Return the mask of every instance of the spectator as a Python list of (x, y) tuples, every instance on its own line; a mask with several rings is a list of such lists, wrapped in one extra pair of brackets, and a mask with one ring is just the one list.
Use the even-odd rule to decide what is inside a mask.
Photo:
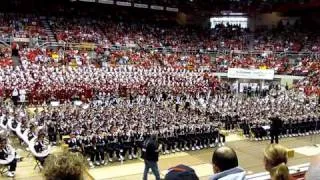
[(44, 173), (46, 180), (83, 180), (84, 178), (83, 174), (85, 167), (85, 161), (81, 155), (73, 153), (64, 153), (66, 154), (58, 155), (53, 155), (49, 157), (48, 158), (45, 164)]
[(320, 180), (320, 156), (316, 156), (318, 157), (312, 158), (312, 160), (310, 166), (308, 170), (308, 171), (305, 176), (305, 180)]
[(264, 154), (264, 162), (265, 168), (270, 174), (272, 180), (289, 180), (290, 178), (289, 174), (289, 170), (287, 166), (287, 152), (286, 148), (280, 145), (276, 144), (271, 144), (265, 149)]
[(191, 168), (187, 166), (180, 164), (182, 165), (180, 165), (170, 168), (168, 173), (166, 174), (165, 179), (166, 180), (199, 180), (199, 179), (196, 174), (194, 170), (194, 169)]
[(225, 180), (229, 179), (236, 180), (241, 180), (245, 179), (245, 171), (241, 168), (238, 165), (238, 159), (236, 153), (232, 148), (224, 146), (224, 147), (217, 148), (214, 152), (212, 158), (213, 170), (215, 174), (209, 178), (211, 179), (209, 180)]

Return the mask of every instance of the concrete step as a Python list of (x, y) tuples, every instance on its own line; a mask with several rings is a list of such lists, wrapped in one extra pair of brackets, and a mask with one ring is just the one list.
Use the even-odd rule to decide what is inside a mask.
[(45, 31), (49, 38), (49, 42), (57, 42), (54, 32), (52, 32), (52, 30), (49, 24), (48, 23), (47, 19), (42, 19), (42, 23), (45, 28)]

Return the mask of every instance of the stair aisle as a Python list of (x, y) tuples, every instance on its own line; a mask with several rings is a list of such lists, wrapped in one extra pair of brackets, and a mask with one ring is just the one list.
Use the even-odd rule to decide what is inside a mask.
[(48, 34), (50, 44), (51, 43), (57, 43), (57, 41), (53, 32), (50, 26), (47, 18), (44, 18), (41, 20), (46, 32), (46, 34)]

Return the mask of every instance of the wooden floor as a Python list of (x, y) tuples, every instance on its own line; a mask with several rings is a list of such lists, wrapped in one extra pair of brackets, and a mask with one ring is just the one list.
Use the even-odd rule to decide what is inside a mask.
[[(161, 156), (159, 162), (160, 173), (162, 177), (166, 174), (168, 168), (180, 164), (185, 164), (190, 166), (195, 169), (196, 172), (200, 179), (207, 179), (212, 173), (211, 159), (213, 150), (212, 148), (199, 151), (191, 151)], [(269, 141), (259, 141), (239, 140), (237, 141), (227, 142), (226, 145), (234, 148), (238, 155), (240, 166), (244, 168), (247, 172), (249, 174), (257, 173), (265, 171), (263, 164), (263, 150), (269, 143)], [(144, 168), (143, 160), (135, 160), (121, 164), (119, 163), (112, 165), (90, 169), (89, 172), (95, 180), (101, 180), (110, 179), (117, 180), (123, 180), (142, 179), (142, 175)], [(310, 136), (291, 138), (281, 139), (280, 144), (281, 144), (291, 149), (297, 150), (301, 153), (296, 152), (294, 158), (289, 159), (289, 165), (296, 165), (309, 162), (311, 158), (308, 153), (306, 154), (307, 151), (316, 152), (311, 154), (320, 154), (320, 149), (313, 146), (315, 143), (320, 144), (320, 135), (315, 136)], [(152, 174), (150, 174), (149, 179), (153, 180), (154, 178)], [(304, 150), (302, 152), (298, 149)]]
[[(160, 156), (159, 165), (160, 172), (162, 177), (166, 174), (168, 168), (180, 164), (184, 164), (190, 166), (195, 169), (198, 176), (202, 179), (207, 179), (212, 173), (211, 159), (213, 148), (205, 149), (204, 150), (183, 152), (168, 155)], [(237, 135), (232, 135), (227, 138), (226, 145), (235, 149), (239, 159), (240, 166), (246, 170), (248, 174), (256, 173), (264, 171), (263, 164), (263, 150), (270, 141), (264, 141), (256, 142), (258, 141), (241, 140)], [(98, 167), (88, 170), (89, 174), (85, 179), (91, 179), (102, 180), (106, 179), (119, 180), (138, 180), (142, 179), (142, 174), (144, 169), (144, 165), (141, 159), (126, 161), (122, 164), (120, 162), (110, 163), (102, 167)], [(295, 154), (294, 158), (289, 159), (289, 165), (296, 165), (309, 162), (313, 155), (320, 154), (320, 148), (316, 148), (313, 144), (320, 144), (320, 135), (310, 136), (281, 139), (280, 144), (295, 150)], [(37, 180), (44, 179), (40, 171), (34, 168), (35, 162), (32, 157), (27, 157), (27, 152), (23, 150), (19, 147), (18, 151), (21, 156), (25, 157), (23, 161), (18, 163), (18, 165), (15, 179), (22, 180), (22, 179)], [(59, 152), (61, 147), (57, 147), (54, 152)], [(152, 174), (150, 174), (149, 179), (153, 180), (154, 178)], [(0, 176), (0, 179), (11, 179), (13, 178), (8, 178)]]

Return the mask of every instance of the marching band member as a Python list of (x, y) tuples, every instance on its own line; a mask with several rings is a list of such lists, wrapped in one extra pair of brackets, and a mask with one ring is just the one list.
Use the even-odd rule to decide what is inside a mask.
[(55, 126), (54, 122), (50, 122), (48, 125), (48, 129), (47, 127), (49, 142), (52, 143), (54, 145), (56, 145), (57, 137), (57, 130)]
[(14, 177), (15, 175), (16, 168), (17, 164), (17, 161), (15, 157), (16, 155), (15, 151), (12, 146), (7, 143), (7, 139), (3, 137), (0, 137), (0, 164), (3, 165), (9, 166), (9, 171), (7, 172), (7, 176), (10, 177)]
[(76, 137), (75, 132), (71, 132), (70, 137), (71, 138), (67, 141), (68, 147), (69, 145), (69, 150), (71, 150), (73, 152), (80, 152), (81, 150), (81, 141), (80, 139)]
[(116, 152), (118, 160), (119, 161), (125, 161), (124, 156), (125, 158), (126, 150), (128, 149), (125, 149), (124, 144), (124, 140), (126, 139), (130, 139), (124, 134), (125, 133), (121, 131), (123, 130), (118, 129), (117, 133), (118, 151), (119, 152)]
[(120, 161), (124, 160), (120, 157), (123, 157), (120, 155), (120, 151), (118, 139), (116, 133), (114, 133), (108, 132), (107, 135), (107, 149), (109, 156), (109, 162), (112, 162), (113, 160), (114, 155), (115, 153), (119, 161)]
[(39, 161), (41, 165), (40, 168), (42, 168), (44, 164), (45, 160), (46, 159), (48, 155), (49, 147), (45, 144), (44, 140), (45, 134), (43, 132), (39, 132), (38, 137), (36, 140), (35, 145), (34, 143), (34, 148), (37, 154), (38, 153), (42, 155), (38, 156), (35, 156), (35, 158)]
[(145, 140), (143, 134), (139, 131), (140, 132), (135, 131), (133, 134), (131, 142), (132, 140), (133, 144), (133, 151), (132, 156), (135, 160), (137, 158), (138, 148), (140, 148), (141, 150), (144, 140)]
[[(94, 167), (93, 162), (94, 164), (95, 154), (92, 141), (90, 136), (90, 132), (88, 130), (85, 135), (83, 137), (81, 143), (81, 150), (84, 155), (85, 156), (89, 156), (90, 162), (89, 160), (89, 165), (92, 169)], [(71, 145), (71, 143), (76, 144), (76, 142), (70, 142)]]
[(36, 126), (35, 125), (31, 125), (29, 129), (30, 129), (30, 130), (27, 135), (28, 141), (30, 141), (34, 138), (36, 137)]
[(123, 158), (125, 155), (127, 151), (128, 153), (128, 158), (130, 161), (133, 157), (132, 147), (133, 147), (132, 137), (131, 137), (132, 135), (130, 131), (126, 132), (125, 130), (124, 133), (121, 138), (123, 144), (123, 148), (124, 150), (122, 154)]
[(94, 136), (96, 137), (96, 154), (97, 152), (96, 159), (97, 162), (96, 163), (98, 166), (99, 164), (104, 165), (105, 163), (105, 159), (104, 150), (105, 144), (104, 135), (101, 129), (98, 130), (98, 135)]

